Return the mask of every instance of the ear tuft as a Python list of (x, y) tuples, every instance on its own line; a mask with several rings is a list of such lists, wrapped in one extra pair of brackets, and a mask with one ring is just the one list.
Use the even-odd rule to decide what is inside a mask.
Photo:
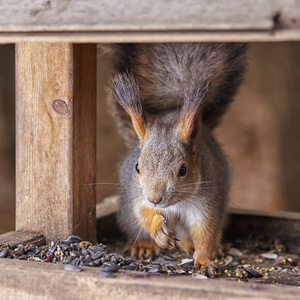
[(203, 110), (207, 103), (207, 93), (209, 89), (209, 85), (204, 83), (199, 85), (192, 84), (191, 87), (185, 94), (184, 102), (181, 110), (180, 117), (178, 125), (178, 129), (179, 139), (184, 143), (189, 143), (194, 134), (199, 130)]
[(145, 137), (146, 131), (146, 120), (143, 114), (143, 110), (138, 87), (134, 79), (133, 75), (126, 72), (127, 73), (119, 73), (114, 76), (112, 82), (112, 96), (123, 108), (130, 116), (135, 130), (141, 141), (143, 141)]

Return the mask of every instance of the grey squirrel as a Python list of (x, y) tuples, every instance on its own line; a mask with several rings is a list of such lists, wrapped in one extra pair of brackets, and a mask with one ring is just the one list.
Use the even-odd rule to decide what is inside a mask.
[(118, 216), (118, 222), (132, 243), (131, 254), (139, 256), (156, 254), (158, 248), (174, 249), (178, 247), (193, 255), (194, 261), (193, 271), (215, 277), (218, 272), (210, 263), (220, 246), (223, 225), (225, 221), (230, 183), (230, 169), (225, 155), (212, 134), (212, 130), (216, 127), (240, 84), (245, 64), (246, 43), (165, 43), (163, 44), (122, 44), (112, 45), (112, 51), (115, 63), (115, 74), (112, 79), (110, 103), (121, 133), (130, 149), (120, 168), (120, 179), (121, 191), (120, 196), (121, 206)]

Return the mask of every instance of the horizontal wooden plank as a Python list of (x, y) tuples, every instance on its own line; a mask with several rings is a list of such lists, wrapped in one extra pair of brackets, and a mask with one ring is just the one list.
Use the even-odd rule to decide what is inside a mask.
[(268, 285), (250, 284), (241, 284), (224, 280), (211, 279), (203, 280), (195, 279), (188, 277), (168, 277), (164, 276), (133, 272), (118, 272), (115, 278), (99, 278), (97, 274), (100, 268), (93, 268), (83, 267), (81, 272), (71, 272), (65, 271), (63, 265), (59, 265), (48, 263), (42, 263), (23, 261), (16, 261), (5, 259), (0, 259), (0, 298), (9, 300), (12, 299), (130, 299), (205, 299), (209, 298), (214, 299), (296, 299), (299, 295), (299, 289), (295, 287), (284, 286), (278, 287)]
[(136, 0), (121, 2), (117, 0), (104, 0), (100, 2), (96, 0), (27, 0), (23, 1), (7, 0), (1, 0), (0, 37), (0, 43), (12, 43), (24, 41), (71, 42), (77, 43), (94, 42), (102, 43), (115, 42), (165, 42), (186, 41), (259, 41), (264, 40), (269, 41), (300, 40), (300, 5), (298, 0), (255, 0), (251, 1), (245, 0), (221, 0), (217, 1), (203, 0), (190, 0), (186, 1), (176, 0), (161, 1), (155, 0), (142, 1)]
[(0, 245), (3, 245), (8, 244), (11, 246), (15, 246), (15, 245), (31, 243), (36, 245), (39, 246), (45, 243), (44, 237), (41, 234), (37, 233), (27, 232), (15, 231), (11, 231), (0, 235)]
[(58, 33), (54, 32), (43, 33), (33, 32), (26, 32), (6, 33), (0, 32), (0, 43), (5, 44), (23, 42), (56, 42), (79, 43), (135, 43), (170, 42), (246, 42), (271, 42), (294, 41), (300, 40), (300, 29), (279, 29), (272, 31), (181, 31), (183, 32), (175, 31), (171, 32), (163, 31), (156, 32), (152, 31), (134, 32), (62, 32)]
[(279, 218), (297, 221), (298, 222), (300, 222), (300, 214), (299, 212), (281, 211), (269, 211), (255, 210), (236, 208), (229, 208), (229, 213), (232, 215), (242, 216), (241, 217), (248, 215), (246, 216), (253, 217), (251, 216), (260, 217)]
[(250, 29), (255, 30), (267, 30), (272, 29), (279, 15), (284, 15), (286, 20), (296, 19), (295, 23), (299, 20), (300, 12), (299, 2), (295, 0), (255, 0), (251, 1), (245, 0), (221, 0), (217, 1), (205, 0), (190, 0), (186, 1), (176, 0), (161, 1), (155, 0), (142, 1), (138, 0), (123, 1), (115, 0), (104, 0), (100, 2), (96, 0), (26, 0), (20, 1), (10, 0), (2, 1), (0, 27), (1, 31), (7, 31), (11, 32), (22, 31), (100, 31), (159, 30), (227, 30), (231, 29), (240, 30)]
[(257, 211), (241, 209), (231, 209), (228, 219), (228, 223), (223, 237), (227, 240), (232, 241), (240, 239), (245, 240), (252, 238), (256, 240), (264, 239), (266, 238), (270, 240), (278, 240), (288, 248), (290, 253), (295, 253), (300, 254), (300, 213), (279, 211), (281, 212), (263, 211)]

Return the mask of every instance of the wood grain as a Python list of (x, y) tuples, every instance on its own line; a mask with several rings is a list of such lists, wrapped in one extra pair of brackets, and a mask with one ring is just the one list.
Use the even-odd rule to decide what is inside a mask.
[(297, 287), (281, 286), (282, 287), (260, 284), (242, 284), (235, 282), (229, 282), (225, 280), (199, 280), (188, 277), (179, 276), (159, 277), (151, 274), (136, 272), (117, 272), (115, 278), (98, 278), (99, 268), (82, 267), (83, 272), (68, 272), (63, 269), (63, 265), (42, 263), (23, 261), (16, 261), (5, 259), (0, 259), (0, 298), (9, 300), (14, 299), (110, 299), (161, 299), (165, 300), (178, 299), (267, 299), (273, 300), (280, 299), (294, 300), (299, 298), (299, 290)]
[[(36, 43), (19, 43), (16, 48), (16, 200), (16, 230), (42, 233), (48, 242), (59, 237), (63, 239), (72, 233), (79, 234), (85, 239), (95, 241), (95, 190), (93, 186), (88, 184), (95, 182), (95, 67), (96, 48), (94, 44), (85, 45)], [(59, 99), (57, 107), (53, 101)]]
[(104, 0), (100, 2), (96, 0), (26, 0), (22, 1), (6, 0), (1, 0), (0, 37), (0, 43), (34, 42), (105, 43), (130, 42), (181, 42), (220, 41), (277, 41), (300, 40), (300, 5), (298, 0), (252, 0), (221, 0), (217, 1), (203, 0), (190, 0), (186, 1), (176, 0), (161, 1), (155, 0), (144, 1), (136, 0), (121, 2), (117, 0)]
[(17, 246), (21, 244), (24, 244), (31, 243), (36, 245), (39, 246), (45, 243), (44, 237), (40, 234), (28, 232), (12, 231), (0, 235), (0, 245), (3, 245), (8, 244), (13, 247), (13, 246)]
[(299, 26), (300, 7), (298, 0), (251, 0), (221, 0), (217, 1), (203, 0), (190, 0), (186, 1), (176, 0), (163, 1), (153, 0), (144, 1), (132, 0), (123, 2), (118, 0), (89, 0), (85, 1), (77, 0), (25, 0), (21, 1), (7, 0), (1, 2), (1, 13), (0, 28), (1, 32), (60, 31), (106, 31), (159, 30), (242, 30), (270, 30), (274, 27), (274, 23), (282, 20), (278, 16), (282, 14), (288, 19), (295, 19), (294, 24)]
[(161, 31), (129, 31), (125, 32), (115, 31), (104, 32), (106, 31), (96, 32), (91, 32), (87, 31), (83, 32), (16, 32), (14, 33), (0, 32), (0, 43), (36, 42), (56, 42), (79, 43), (127, 43), (182, 42), (269, 42), (292, 41), (300, 41), (300, 29), (288, 29), (280, 28), (275, 30), (259, 31), (244, 30), (238, 31), (229, 30), (215, 31)]

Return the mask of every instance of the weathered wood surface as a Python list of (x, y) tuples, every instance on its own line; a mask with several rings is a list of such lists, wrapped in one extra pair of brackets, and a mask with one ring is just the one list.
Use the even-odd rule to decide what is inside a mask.
[(247, 29), (256, 30), (269, 30), (273, 29), (276, 17), (279, 21), (284, 17), (286, 21), (296, 26), (300, 16), (300, 5), (298, 0), (255, 0), (251, 1), (245, 0), (223, 0), (219, 1), (203, 0), (190, 0), (186, 1), (176, 0), (163, 1), (153, 0), (144, 1), (136, 0), (125, 1), (113, 0), (104, 0), (100, 2), (96, 0), (83, 1), (79, 0), (27, 0), (21, 1), (1, 0), (1, 13), (0, 30), (12, 32), (21, 31), (110, 31), (147, 30), (224, 30), (228, 29), (243, 30)]
[(3, 245), (8, 244), (11, 246), (16, 246), (20, 244), (25, 244), (30, 243), (34, 244), (38, 246), (44, 244), (45, 242), (44, 237), (40, 234), (28, 232), (12, 231), (0, 235), (0, 245)]
[(260, 240), (258, 239), (278, 240), (288, 247), (289, 252), (300, 254), (300, 213), (288, 212), (257, 211), (242, 209), (231, 209), (228, 219), (228, 223), (223, 237), (228, 240), (242, 239), (246, 240), (249, 239)]
[(68, 272), (63, 269), (63, 265), (59, 265), (24, 261), (16, 261), (5, 259), (0, 259), (0, 299), (16, 299), (131, 299), (228, 299), (298, 299), (300, 290), (296, 287), (290, 287), (286, 286), (278, 287), (268, 285), (250, 284), (243, 284), (214, 279), (201, 280), (197, 279), (178, 277), (164, 277), (134, 272), (127, 273), (125, 272), (116, 274), (116, 278), (111, 278), (107, 279), (98, 277), (99, 268), (93, 268), (83, 267), (83, 272)]
[(16, 209), (16, 230), (42, 233), (48, 242), (58, 237), (65, 238), (70, 234), (74, 233), (94, 242), (96, 236), (95, 207), (95, 187), (89, 184), (95, 182), (95, 116), (96, 48), (94, 44), (88, 45), (55, 44), (39, 43), (22, 43), (17, 45), (16, 54)]
[(251, 1), (245, 0), (221, 0), (217, 1), (203, 0), (190, 0), (186, 1), (176, 0), (163, 1), (155, 0), (142, 1), (138, 0), (123, 1), (113, 0), (104, 0), (100, 2), (96, 0), (27, 0), (23, 1), (1, 0), (0, 5), (1, 12), (0, 25), (0, 42), (35, 41), (96, 42), (138, 42), (181, 41), (183, 36), (183, 41), (230, 40), (300, 40), (300, 5), (299, 0), (255, 0)]

